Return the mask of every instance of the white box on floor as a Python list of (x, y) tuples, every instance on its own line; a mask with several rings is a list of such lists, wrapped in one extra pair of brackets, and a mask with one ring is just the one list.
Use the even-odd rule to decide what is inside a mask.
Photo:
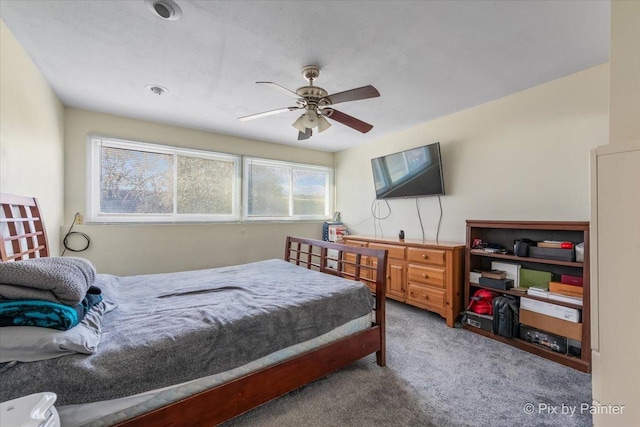
[(522, 297), (520, 303), (520, 308), (554, 317), (576, 323), (580, 322), (580, 310), (545, 302)]

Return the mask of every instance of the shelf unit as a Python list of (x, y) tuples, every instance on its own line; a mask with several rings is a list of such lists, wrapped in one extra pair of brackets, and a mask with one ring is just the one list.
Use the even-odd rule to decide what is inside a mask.
[[(478, 289), (488, 289), (499, 293), (528, 298), (567, 307), (581, 310), (582, 329), (581, 350), (580, 358), (556, 352), (545, 347), (531, 343), (518, 338), (505, 338), (488, 331), (467, 325), (462, 325), (466, 329), (511, 345), (584, 372), (591, 372), (590, 319), (589, 252), (589, 222), (518, 221), (491, 221), (467, 220), (467, 226), (465, 262), (465, 307), (469, 305), (471, 295)], [(470, 282), (470, 272), (474, 270), (491, 270), (491, 261), (503, 261), (521, 265), (522, 268), (552, 272), (555, 281), (562, 274), (581, 276), (583, 280), (583, 306), (579, 305), (535, 296), (512, 290), (499, 290)], [(526, 238), (536, 241), (549, 240), (569, 241), (575, 243), (584, 242), (584, 262), (575, 262), (516, 256), (512, 253), (514, 240)], [(472, 249), (472, 244), (475, 239), (504, 246), (509, 253), (490, 253), (482, 250)]]

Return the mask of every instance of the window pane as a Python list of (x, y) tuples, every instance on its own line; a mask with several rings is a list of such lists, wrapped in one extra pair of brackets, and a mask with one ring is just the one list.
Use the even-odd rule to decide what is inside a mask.
[(168, 154), (162, 154), (108, 147), (101, 147), (100, 176), (100, 213), (138, 214), (145, 213), (173, 213), (173, 156)]
[(248, 202), (248, 215), (253, 216), (267, 216), (274, 217), (289, 216), (290, 176), (290, 168), (266, 165), (258, 165), (249, 163)]
[(293, 170), (293, 215), (325, 215), (325, 202), (327, 183), (327, 174), (324, 172), (301, 170)]
[(225, 214), (229, 215), (233, 213), (234, 166), (234, 162), (182, 156), (178, 156), (177, 187), (177, 213), (182, 214)]

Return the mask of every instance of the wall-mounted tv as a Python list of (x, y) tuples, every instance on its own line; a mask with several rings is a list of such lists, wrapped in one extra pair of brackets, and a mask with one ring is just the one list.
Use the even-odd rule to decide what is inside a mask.
[(376, 199), (419, 197), (425, 196), (444, 195), (445, 193), (439, 142), (372, 159), (372, 165), (376, 195)]

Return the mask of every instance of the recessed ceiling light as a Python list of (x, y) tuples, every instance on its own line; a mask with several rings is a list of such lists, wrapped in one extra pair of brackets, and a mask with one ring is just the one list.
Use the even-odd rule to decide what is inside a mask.
[(167, 93), (168, 91), (169, 90), (164, 87), (156, 85), (147, 85), (146, 88), (154, 94), (157, 95), (162, 95)]
[(144, 0), (148, 8), (152, 11), (154, 15), (164, 20), (168, 20), (173, 21), (177, 20), (181, 17), (182, 13), (181, 9), (174, 1), (170, 0)]

